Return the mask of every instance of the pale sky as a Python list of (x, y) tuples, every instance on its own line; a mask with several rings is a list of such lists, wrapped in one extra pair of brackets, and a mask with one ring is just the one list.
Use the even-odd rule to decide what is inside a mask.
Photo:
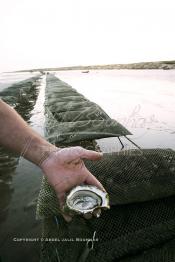
[(43, 67), (54, 67), (76, 65), (125, 63), (145, 61), (168, 60), (175, 60), (175, 0), (0, 0), (0, 72), (5, 71)]

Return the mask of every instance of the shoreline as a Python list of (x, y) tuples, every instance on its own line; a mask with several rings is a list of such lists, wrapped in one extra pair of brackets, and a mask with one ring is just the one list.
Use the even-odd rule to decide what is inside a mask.
[(167, 61), (147, 62), (132, 63), (126, 64), (116, 64), (98, 65), (78, 66), (57, 67), (51, 68), (45, 68), (27, 69), (23, 70), (11, 71), (14, 73), (30, 72), (34, 72), (41, 71), (39, 72), (48, 71), (59, 71), (78, 70), (106, 70), (119, 69), (117, 70), (124, 69), (147, 69), (145, 70), (159, 69), (168, 70), (175, 69), (175, 60), (170, 60), (172, 61)]

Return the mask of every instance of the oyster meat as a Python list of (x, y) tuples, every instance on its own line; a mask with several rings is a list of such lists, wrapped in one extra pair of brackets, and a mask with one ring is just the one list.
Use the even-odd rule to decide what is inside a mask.
[[(100, 215), (101, 211), (101, 209), (109, 209), (109, 198), (107, 192), (105, 192), (101, 190), (94, 186), (88, 185), (81, 185), (83, 186), (78, 186), (72, 189), (68, 195), (66, 201), (65, 210), (70, 211), (79, 214), (92, 214), (94, 213), (98, 218)], [(94, 212), (98, 209), (100, 212)]]

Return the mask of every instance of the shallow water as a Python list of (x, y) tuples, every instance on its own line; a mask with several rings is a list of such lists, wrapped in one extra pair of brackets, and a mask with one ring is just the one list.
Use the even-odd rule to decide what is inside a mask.
[[(39, 243), (32, 243), (18, 242), (14, 241), (14, 238), (34, 238), (40, 235), (40, 223), (35, 220), (35, 211), (36, 201), (39, 191), (42, 175), (40, 169), (28, 161), (14, 155), (8, 159), (7, 164), (11, 163), (12, 168), (10, 170), (5, 167), (0, 169), (0, 174), (1, 178), (0, 185), (0, 207), (1, 211), (0, 222), (0, 233), (1, 237), (0, 246), (0, 253), (2, 261), (39, 261)], [(44, 119), (43, 104), (45, 84), (45, 77), (42, 78), (38, 87), (39, 94), (35, 103), (34, 107), (31, 98), (31, 106), (22, 106), (22, 112), (23, 116), (32, 127), (43, 136)], [(4, 156), (5, 151), (1, 148), (0, 157)], [(32, 76), (26, 75), (27, 78)], [(20, 80), (24, 80), (24, 78), (20, 78)]]
[[(87, 73), (83, 73), (80, 71), (69, 71), (65, 72), (61, 71), (56, 74), (60, 79), (68, 83), (82, 93), (88, 98), (98, 104), (107, 112), (110, 117), (115, 119), (125, 126), (133, 135), (128, 137), (133, 139), (135, 143), (145, 148), (170, 148), (175, 149), (175, 70), (98, 70)], [(106, 151), (110, 151), (109, 146), (106, 148), (103, 142), (103, 149)], [(111, 145), (112, 147), (114, 139), (109, 139)]]
[[(57, 77), (71, 85), (88, 98), (98, 104), (113, 118), (117, 120), (129, 129), (133, 134), (131, 137), (137, 144), (146, 148), (158, 147), (175, 149), (175, 70), (106, 70), (94, 71), (85, 74), (80, 71), (55, 72)], [(1, 199), (0, 204), (1, 211), (0, 224), (0, 231), (1, 239), (0, 244), (2, 261), (8, 262), (15, 261), (19, 262), (38, 261), (39, 255), (39, 243), (29, 243), (13, 241), (13, 238), (23, 237), (26, 238), (30, 237), (35, 238), (40, 237), (40, 224), (35, 219), (35, 203), (39, 190), (41, 179), (41, 171), (35, 166), (22, 158), (18, 161), (16, 156), (10, 156), (11, 169), (4, 168), (0, 185), (0, 195)], [(39, 95), (34, 106), (27, 116), (27, 120), (34, 129), (43, 135), (44, 121), (44, 113), (43, 109), (45, 81), (45, 77), (43, 75), (39, 87)], [(0, 89), (4, 88), (17, 81), (33, 76), (34, 75), (30, 73), (25, 75), (21, 74), (13, 75), (0, 76)], [(101, 139), (99, 142), (104, 152), (118, 150), (117, 138)], [(122, 140), (126, 144), (126, 140)], [(131, 145), (127, 143), (128, 147)], [(0, 164), (2, 160), (0, 157)]]
[(5, 88), (6, 88), (11, 85), (18, 82), (26, 79), (32, 77), (38, 73), (33, 73), (27, 72), (25, 73), (0, 73), (0, 92)]

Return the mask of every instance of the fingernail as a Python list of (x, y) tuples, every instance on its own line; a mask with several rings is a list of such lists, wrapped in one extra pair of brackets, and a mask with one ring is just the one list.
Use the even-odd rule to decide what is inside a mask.
[(102, 187), (102, 191), (106, 192), (107, 194), (107, 192), (104, 187)]

